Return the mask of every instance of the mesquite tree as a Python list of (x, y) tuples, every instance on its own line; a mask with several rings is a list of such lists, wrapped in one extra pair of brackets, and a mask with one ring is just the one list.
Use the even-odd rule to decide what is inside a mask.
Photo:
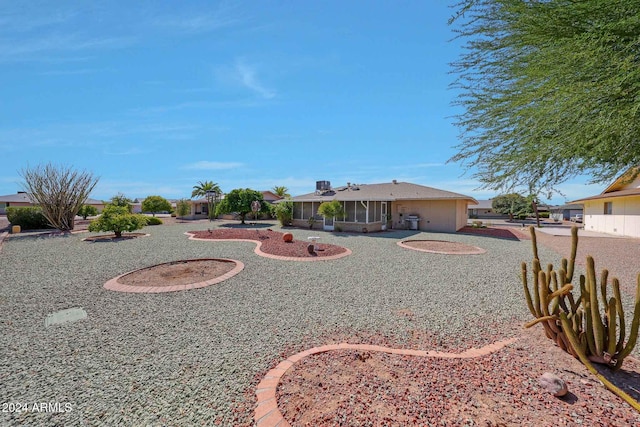
[(556, 191), (557, 185), (577, 175), (590, 175), (593, 182), (608, 182), (625, 170), (640, 164), (640, 54), (640, 0), (545, 1), (523, 0), (460, 0), (457, 16), (451, 20), (464, 48), (460, 58), (452, 64), (457, 79), (453, 86), (458, 92), (456, 105), (463, 108), (456, 121), (461, 131), (461, 143), (457, 146), (458, 152), (451, 160), (467, 166), (484, 187), (509, 192), (519, 188), (534, 188), (542, 192)]
[(73, 230), (76, 215), (99, 180), (87, 171), (78, 171), (70, 167), (58, 166), (49, 163), (31, 168), (27, 167), (20, 172), (24, 182), (24, 188), (29, 195), (33, 203), (37, 203), (40, 207), (43, 214), (51, 226), (62, 231), (68, 231)]

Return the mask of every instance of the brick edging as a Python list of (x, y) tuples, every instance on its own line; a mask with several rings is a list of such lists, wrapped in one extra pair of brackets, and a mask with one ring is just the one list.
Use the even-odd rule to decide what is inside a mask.
[[(205, 281), (182, 285), (164, 286), (136, 286), (123, 284), (118, 282), (120, 278), (136, 271), (143, 270), (140, 269), (125, 273), (109, 280), (103, 285), (105, 289), (119, 292), (140, 293), (163, 293), (202, 288), (219, 283), (229, 278), (234, 276), (244, 269), (244, 264), (240, 261), (231, 259), (219, 258), (204, 258), (200, 259), (179, 260), (154, 265), (156, 266), (184, 261), (205, 261), (209, 260), (216, 261), (232, 262), (235, 263), (235, 267), (227, 273), (209, 280)], [(153, 267), (154, 266), (142, 268), (144, 269)]]
[(254, 251), (257, 255), (268, 258), (287, 261), (298, 261), (302, 262), (317, 261), (334, 260), (348, 256), (352, 254), (351, 250), (343, 247), (346, 251), (339, 254), (321, 257), (320, 256), (314, 257), (293, 257), (274, 255), (264, 252), (260, 249), (262, 245), (261, 241), (250, 239), (217, 239), (197, 238), (194, 234), (187, 232), (183, 233), (189, 236), (189, 240), (219, 242), (227, 241), (228, 242), (251, 242), (256, 244)]
[(405, 355), (425, 357), (458, 359), (479, 357), (491, 354), (515, 342), (518, 338), (513, 338), (508, 340), (498, 341), (478, 349), (472, 348), (460, 353), (451, 353), (436, 351), (430, 351), (406, 349), (397, 349), (375, 345), (341, 343), (315, 347), (293, 355), (284, 360), (268, 372), (256, 387), (257, 404), (254, 414), (255, 427), (290, 427), (289, 423), (285, 420), (277, 405), (276, 390), (280, 381), (289, 368), (305, 357), (334, 350), (353, 350), (382, 352), (390, 354)]
[[(473, 250), (452, 252), (448, 251), (440, 251), (417, 248), (407, 245), (403, 242), (416, 241), (418, 240), (406, 240), (397, 242), (397, 245), (404, 248), (416, 251), (431, 253), (439, 254), (456, 255), (474, 255), (483, 254), (487, 252), (485, 249), (478, 247), (470, 245), (465, 245), (475, 249)], [(438, 242), (455, 243), (462, 243), (460, 242), (456, 242), (440, 241)], [(420, 241), (426, 241), (425, 239)]]

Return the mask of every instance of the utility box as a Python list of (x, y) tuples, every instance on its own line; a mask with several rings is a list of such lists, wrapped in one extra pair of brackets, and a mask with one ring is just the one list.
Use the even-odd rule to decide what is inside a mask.
[(11, 229), (12, 234), (19, 234), (21, 231), (21, 226), (19, 225), (13, 225)]

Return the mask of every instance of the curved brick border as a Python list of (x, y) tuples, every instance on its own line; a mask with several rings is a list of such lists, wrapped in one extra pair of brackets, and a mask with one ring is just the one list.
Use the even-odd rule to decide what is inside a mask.
[(499, 341), (478, 349), (472, 348), (460, 353), (448, 353), (444, 352), (404, 349), (397, 349), (374, 345), (342, 343), (317, 347), (296, 354), (279, 363), (275, 368), (269, 371), (256, 387), (257, 404), (254, 414), (255, 427), (290, 427), (289, 423), (283, 417), (277, 406), (276, 389), (282, 377), (290, 367), (303, 358), (315, 354), (336, 350), (353, 350), (382, 352), (392, 354), (439, 358), (449, 358), (454, 359), (479, 357), (491, 354), (516, 341), (517, 337), (507, 340)]
[(261, 241), (249, 239), (207, 239), (197, 238), (192, 234), (188, 232), (183, 233), (188, 235), (190, 240), (206, 241), (215, 242), (215, 241), (222, 242), (251, 242), (256, 243), (256, 247), (254, 251), (257, 255), (273, 259), (288, 261), (300, 261), (304, 262), (311, 261), (316, 261), (333, 260), (345, 257), (351, 255), (352, 251), (346, 247), (344, 252), (336, 255), (321, 257), (320, 256), (314, 257), (293, 257), (274, 255), (264, 252), (260, 249), (262, 245)]
[(231, 259), (219, 258), (205, 258), (201, 259), (196, 259), (180, 260), (163, 263), (157, 265), (171, 264), (176, 262), (187, 261), (204, 261), (208, 260), (230, 262), (237, 264), (231, 271), (206, 281), (193, 283), (184, 285), (162, 286), (136, 286), (119, 283), (118, 279), (131, 273), (142, 269), (131, 271), (111, 279), (104, 284), (104, 288), (112, 291), (136, 293), (162, 293), (179, 291), (206, 287), (215, 284), (219, 283), (237, 274), (244, 269), (244, 264), (240, 261)]
[[(474, 249), (466, 251), (458, 251), (454, 252), (446, 251), (440, 251), (424, 249), (412, 247), (405, 244), (405, 242), (416, 241), (430, 241), (428, 240), (408, 240), (404, 241), (397, 242), (397, 245), (404, 248), (416, 251), (431, 253), (453, 255), (473, 255), (486, 253), (486, 250), (481, 248), (469, 245), (465, 245)], [(438, 241), (436, 242), (455, 243), (461, 243), (459, 242)]]

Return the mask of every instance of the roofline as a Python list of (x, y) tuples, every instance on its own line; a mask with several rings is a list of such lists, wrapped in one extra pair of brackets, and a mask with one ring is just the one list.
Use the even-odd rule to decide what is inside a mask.
[(611, 198), (629, 197), (638, 196), (640, 195), (640, 188), (635, 189), (627, 190), (622, 190), (606, 193), (601, 194), (569, 202), (569, 204), (583, 204), (587, 201), (599, 200)]

